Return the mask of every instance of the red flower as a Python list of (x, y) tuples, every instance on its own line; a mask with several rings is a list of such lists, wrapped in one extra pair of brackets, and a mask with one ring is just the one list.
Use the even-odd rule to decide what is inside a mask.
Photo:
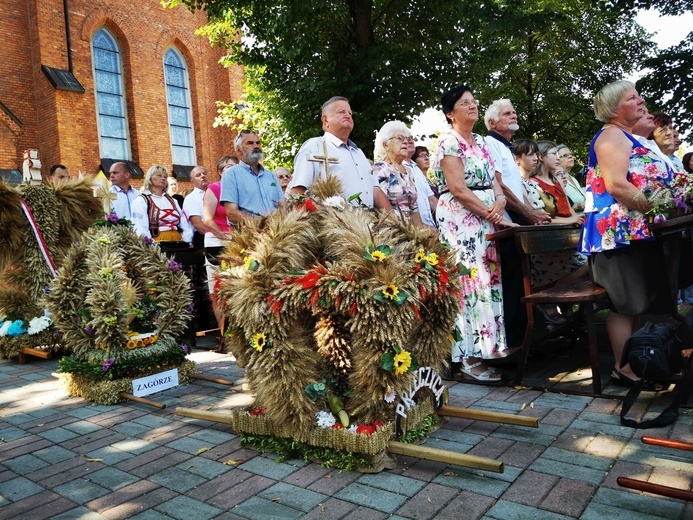
[(633, 151), (638, 154), (641, 155), (646, 155), (649, 153), (647, 149), (642, 147), (635, 147)]
[(593, 193), (599, 195), (603, 194), (606, 190), (605, 182), (603, 178), (599, 177), (597, 178), (596, 178), (592, 181), (591, 186)]
[(312, 199), (306, 199), (303, 201), (303, 205), (307, 210), (312, 211), (316, 211), (317, 207)]
[(598, 232), (602, 235), (606, 233), (606, 232), (609, 228), (609, 223), (607, 218), (602, 218), (597, 221), (597, 226)]
[(261, 407), (250, 410), (249, 414), (252, 416), (257, 416), (264, 415), (266, 412), (266, 408), (263, 406), (259, 406)]
[(307, 290), (315, 286), (319, 280), (319, 276), (316, 272), (310, 271), (309, 273), (302, 277), (296, 279), (296, 283), (301, 283), (302, 287)]
[(337, 421), (332, 425), (332, 429), (343, 429), (343, 426), (341, 422)]
[(449, 280), (449, 274), (445, 269), (441, 269), (440, 268), (438, 281), (441, 286), (446, 286)]
[(319, 301), (320, 293), (318, 289), (314, 289), (310, 297), (309, 303), (311, 307), (316, 305)]
[(374, 420), (376, 421), (373, 421), (372, 426), (375, 427), (376, 430), (378, 430), (384, 426), (382, 422), (378, 420)]
[(349, 307), (348, 311), (351, 315), (355, 315), (357, 311), (357, 303), (355, 302)]
[(358, 434), (371, 435), (376, 432), (375, 431), (375, 427), (371, 425), (361, 425), (357, 427), (356, 432)]

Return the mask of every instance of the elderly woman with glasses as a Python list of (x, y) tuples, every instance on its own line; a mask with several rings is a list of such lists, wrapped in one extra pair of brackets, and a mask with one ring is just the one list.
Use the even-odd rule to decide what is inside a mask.
[(131, 211), (134, 228), (138, 235), (149, 237), (158, 243), (173, 242), (191, 242), (193, 234), (193, 228), (177, 202), (167, 193), (168, 183), (168, 170), (162, 166), (154, 165), (147, 171), (143, 183), (143, 193), (132, 202)]
[(461, 278), (462, 287), (460, 294), (461, 311), (457, 318), (452, 352), (453, 372), (457, 369), (468, 377), (481, 381), (494, 382), (501, 380), (501, 372), (487, 365), (486, 359), (502, 357), (507, 354), (499, 257), (494, 243), (486, 239), (486, 235), (497, 230), (498, 226), (515, 226), (503, 218), (506, 201), (500, 186), (495, 183), (495, 167), (482, 137), (472, 132), (479, 115), (477, 102), (468, 86), (462, 85), (445, 92), (441, 98), (443, 112), (452, 129), (441, 136), (432, 160), (432, 167), (439, 189), (440, 196), (436, 216), (442, 238), (455, 248), (458, 259), (470, 272)]
[(621, 354), (626, 341), (640, 325), (640, 315), (675, 313), (676, 287), (671, 287), (669, 273), (679, 272), (679, 266), (665, 257), (649, 228), (647, 214), (653, 208), (647, 194), (662, 186), (672, 186), (675, 172), (667, 162), (633, 136), (633, 129), (646, 114), (645, 103), (631, 81), (617, 81), (602, 88), (594, 98), (594, 112), (598, 120), (604, 123), (591, 142), (587, 175), (587, 202), (580, 246), (582, 252), (591, 256), (591, 273), (594, 282), (605, 288), (610, 300), (610, 311), (606, 319), (606, 326), (614, 355), (614, 370), (611, 375), (615, 382), (630, 386), (637, 383), (637, 377), (629, 366), (620, 367)]
[(395, 211), (404, 221), (411, 222), (414, 226), (422, 228), (427, 227), (422, 221), (418, 206), (416, 184), (412, 170), (407, 160), (409, 156), (408, 143), (413, 141), (410, 131), (402, 121), (389, 121), (378, 132), (375, 140), (373, 174)]

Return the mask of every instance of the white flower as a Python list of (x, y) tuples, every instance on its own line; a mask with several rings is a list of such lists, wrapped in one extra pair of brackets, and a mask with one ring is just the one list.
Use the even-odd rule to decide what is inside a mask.
[(357, 424), (353, 424), (349, 426), (348, 431), (349, 431), (354, 434), (356, 434), (356, 430), (357, 430), (358, 426)]
[(343, 211), (346, 207), (346, 202), (343, 197), (339, 196), (333, 196), (323, 200), (323, 204), (328, 207), (332, 207)]
[(396, 397), (396, 392), (389, 388), (388, 389), (384, 396), (384, 401), (387, 403), (392, 403), (395, 401)]
[(316, 417), (318, 426), (324, 428), (331, 428), (336, 422), (336, 420), (332, 413), (322, 410), (316, 413)]
[(12, 324), (12, 320), (8, 320), (4, 322), (0, 328), (0, 337), (5, 337), (7, 334), (8, 329), (9, 329)]
[(44, 316), (36, 317), (30, 320), (28, 327), (27, 332), (30, 335), (36, 334), (45, 330), (49, 327), (51, 323), (51, 318)]

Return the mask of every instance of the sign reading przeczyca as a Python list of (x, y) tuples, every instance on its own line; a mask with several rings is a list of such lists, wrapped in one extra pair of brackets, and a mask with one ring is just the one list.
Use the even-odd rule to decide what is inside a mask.
[(139, 397), (147, 396), (160, 391), (175, 387), (179, 385), (178, 370), (176, 369), (166, 371), (137, 379), (132, 381), (133, 388), (132, 392), (134, 396)]

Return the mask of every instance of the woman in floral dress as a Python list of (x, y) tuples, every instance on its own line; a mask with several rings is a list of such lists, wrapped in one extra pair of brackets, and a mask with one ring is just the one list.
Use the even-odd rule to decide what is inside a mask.
[(450, 132), (442, 136), (434, 154), (432, 166), (440, 194), (436, 215), (441, 235), (456, 251), (458, 259), (471, 273), (461, 278), (461, 311), (457, 319), (452, 355), (453, 366), (474, 379), (485, 381), (500, 381), (501, 373), (485, 364), (484, 359), (502, 357), (507, 348), (504, 325), (500, 264), (495, 244), (486, 239), (486, 234), (494, 232), (499, 225), (514, 226), (503, 218), (506, 201), (500, 186), (494, 185), (495, 168), (481, 136), (472, 133), (472, 129), (478, 118), (478, 105), (469, 87), (464, 84), (444, 93), (441, 99), (443, 111), (452, 128)]
[(644, 102), (631, 81), (618, 81), (605, 86), (594, 98), (594, 109), (597, 119), (605, 123), (592, 140), (588, 162), (585, 216), (580, 248), (583, 253), (592, 255), (592, 280), (607, 290), (611, 307), (606, 324), (615, 359), (615, 367), (612, 376), (619, 383), (632, 386), (637, 379), (629, 365), (619, 368), (621, 355), (625, 342), (640, 325), (640, 314), (663, 314), (675, 311), (675, 287), (671, 287), (667, 274), (668, 267), (661, 250), (649, 229), (646, 213), (653, 208), (647, 196), (657, 188), (671, 186), (674, 172), (657, 154), (642, 145), (632, 134), (633, 127), (646, 113)]

